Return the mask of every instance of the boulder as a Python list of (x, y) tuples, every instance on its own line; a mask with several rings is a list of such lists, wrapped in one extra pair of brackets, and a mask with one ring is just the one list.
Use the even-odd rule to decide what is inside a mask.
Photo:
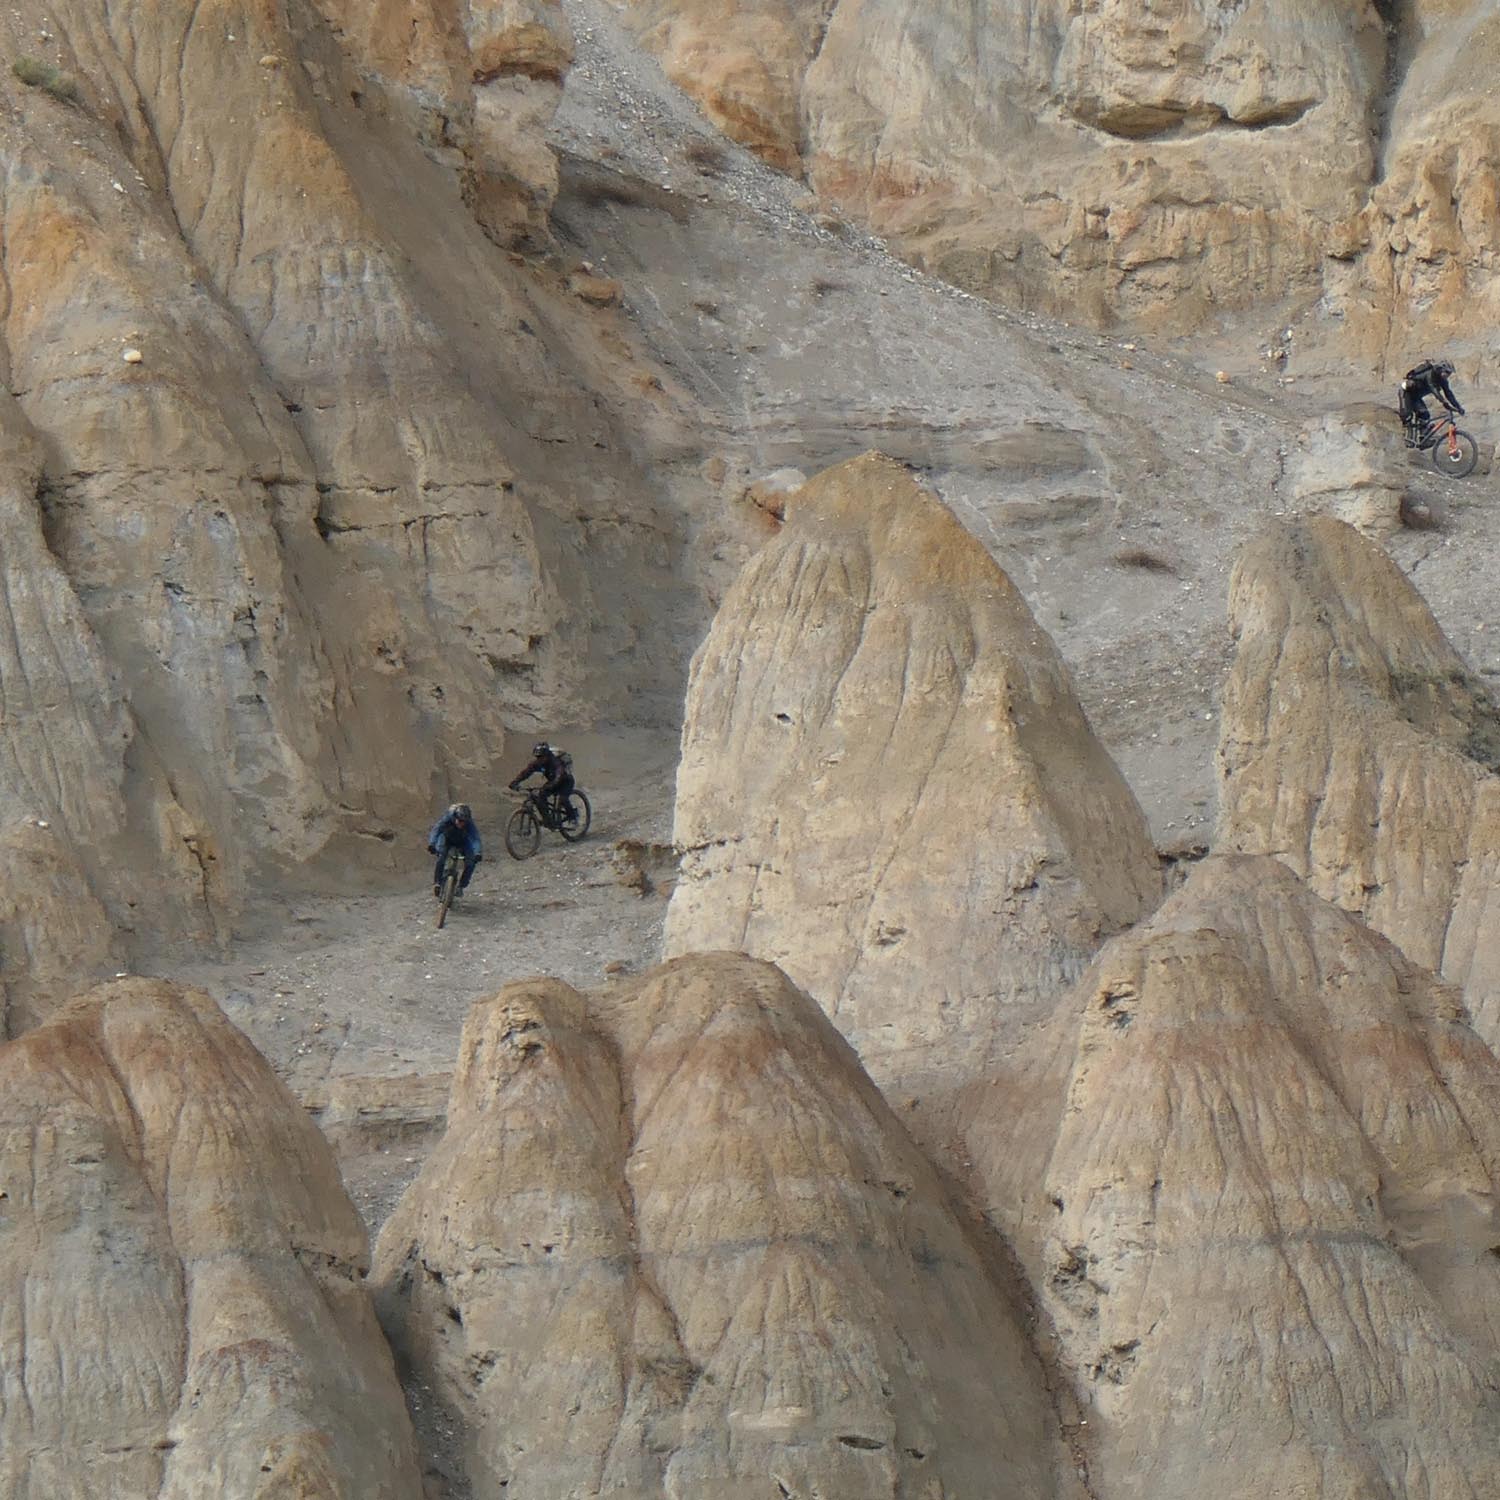
[(1500, 707), (1447, 641), (1421, 596), (1381, 549), (1338, 521), (1322, 517), (1280, 527), (1246, 546), (1231, 580), (1230, 617), (1238, 647), (1224, 692), (1219, 753), (1220, 811), (1217, 848), (1275, 855), (1324, 896), (1396, 942), (1413, 959), (1461, 987), (1477, 1030), (1492, 1044), (1500, 1040), (1500, 950), (1491, 916), (1500, 886)]
[(1083, 715), (1061, 656), (987, 550), (903, 466), (873, 453), (825, 472), (799, 489), (784, 528), (751, 561), (726, 596), (689, 676), (674, 835), (685, 856), (666, 922), (666, 953), (732, 947), (778, 963), (826, 1009), (892, 1097), (955, 1086), (1079, 975), (1102, 940), (1150, 911), (1160, 896), (1160, 870), (1143, 815)]
[(585, 1492), (702, 1500), (788, 1495), (1075, 1495), (1036, 1356), (1001, 1290), (1002, 1277), (957, 1218), (939, 1182), (826, 1018), (774, 968), (734, 954), (684, 957), (588, 998), (555, 980), (518, 983), (474, 1007), (464, 1030), (445, 1136), (381, 1233), (374, 1274), (383, 1318), (397, 1346), (460, 1424), (473, 1493), (522, 1500)]
[(1332, 515), (1371, 537), (1389, 536), (1403, 523), (1412, 455), (1405, 445), (1401, 425), (1393, 409), (1367, 403), (1320, 415), (1306, 423), (1290, 458), (1285, 482), (1292, 507), (1299, 511)]
[(0, 1051), (0, 1492), (17, 1500), (239, 1500), (291, 1496), (322, 1500), (420, 1500), (412, 1434), (393, 1367), (364, 1287), (366, 1237), (321, 1136), (253, 1048), (205, 996), (157, 981), (129, 980), (103, 986)]

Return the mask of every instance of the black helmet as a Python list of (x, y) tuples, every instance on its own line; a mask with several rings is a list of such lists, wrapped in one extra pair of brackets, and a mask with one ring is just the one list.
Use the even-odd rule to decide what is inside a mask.
[(533, 746), (532, 752), (533, 756), (539, 757), (550, 752), (550, 745), (546, 742), (539, 742)]
[(1451, 361), (1445, 359), (1435, 362), (1435, 367), (1438, 374), (1445, 376), (1452, 375), (1455, 371), (1455, 367)]
[(459, 821), (472, 821), (472, 815), (469, 805), (461, 803), (455, 803), (450, 806), (449, 811), (450, 816)]

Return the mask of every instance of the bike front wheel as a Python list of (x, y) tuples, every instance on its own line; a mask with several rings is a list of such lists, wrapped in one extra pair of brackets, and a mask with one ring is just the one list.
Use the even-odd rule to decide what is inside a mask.
[(459, 874), (457, 869), (449, 869), (441, 884), (436, 923), (438, 930), (443, 928), (457, 890)]
[[(591, 809), (588, 797), (584, 792), (576, 789), (567, 795), (557, 830), (566, 841), (575, 842), (582, 840), (588, 832), (591, 821)], [(574, 816), (570, 822), (566, 815), (571, 812)]]
[(1431, 451), (1432, 463), (1438, 471), (1451, 478), (1461, 478), (1470, 474), (1476, 466), (1478, 454), (1477, 445), (1470, 435), (1455, 428), (1450, 437), (1441, 437)]
[(525, 860), (536, 853), (540, 842), (540, 826), (531, 808), (522, 806), (514, 811), (506, 826), (504, 840), (508, 852), (514, 860)]

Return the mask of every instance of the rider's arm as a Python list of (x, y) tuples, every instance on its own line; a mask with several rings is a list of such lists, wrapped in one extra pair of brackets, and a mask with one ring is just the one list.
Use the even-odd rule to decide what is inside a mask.
[(541, 768), (539, 759), (534, 759), (508, 783), (510, 790), (517, 790), (521, 782), (537, 772)]
[(1455, 396), (1445, 376), (1438, 376), (1435, 382), (1437, 395), (1447, 409), (1460, 415), (1465, 415), (1464, 409)]

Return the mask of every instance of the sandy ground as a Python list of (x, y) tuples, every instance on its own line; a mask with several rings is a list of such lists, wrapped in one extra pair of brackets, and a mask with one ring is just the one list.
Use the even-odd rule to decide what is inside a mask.
[(539, 853), (522, 863), (508, 857), (500, 834), (513, 801), (507, 792), (472, 797), (486, 852), (470, 888), (438, 931), (424, 829), (409, 829), (410, 875), (399, 891), (267, 901), (246, 917), (246, 935), (223, 960), (187, 954), (161, 955), (157, 971), (205, 988), (264, 1053), (339, 1148), (350, 1190), (373, 1229), (378, 1228), (440, 1125), (462, 1025), (472, 1003), (512, 980), (546, 973), (587, 988), (656, 960), (672, 862), (648, 854), (669, 844), (676, 735), (624, 729), (552, 736), (574, 753), (577, 777), (595, 805), (591, 834), (576, 845), (544, 832)]

